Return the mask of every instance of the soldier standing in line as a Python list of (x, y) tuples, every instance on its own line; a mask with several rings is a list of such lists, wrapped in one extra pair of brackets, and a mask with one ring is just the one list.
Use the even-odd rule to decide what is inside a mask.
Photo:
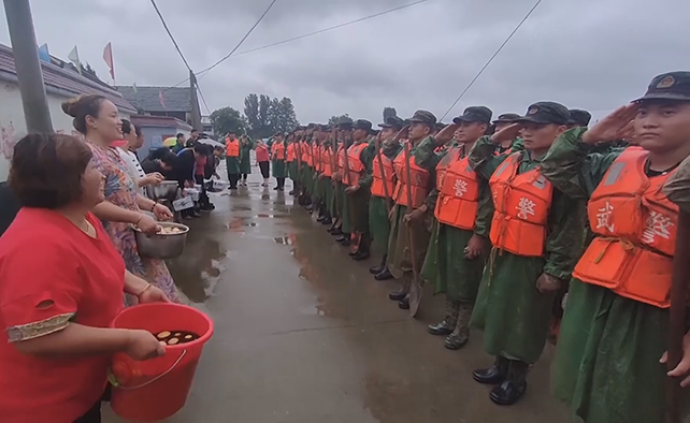
[(454, 351), (461, 348), (468, 342), (470, 333), (469, 324), (483, 271), (491, 246), (488, 239), (493, 211), (493, 205), (487, 180), (478, 177), (469, 165), (469, 154), (476, 142), (488, 132), (492, 114), (491, 110), (483, 106), (473, 106), (465, 109), (463, 115), (455, 118), (454, 124), (440, 132), (436, 137), (438, 143), (445, 142), (445, 138), (454, 134), (455, 141), (437, 166), (436, 202), (434, 227), (429, 248), (421, 274), (422, 278), (432, 283), (436, 293), (446, 293), (446, 315), (441, 323), (429, 325), (428, 330), (432, 335), (446, 336), (445, 347)]
[[(669, 311), (679, 205), (685, 208), (688, 194), (687, 174), (680, 163), (690, 157), (690, 72), (670, 72), (653, 77), (644, 96), (612, 113), (590, 129), (576, 128), (562, 135), (554, 144), (542, 163), (542, 172), (556, 187), (575, 199), (588, 201), (587, 211), (592, 240), (574, 269), (551, 375), (554, 394), (569, 405), (574, 413), (586, 423), (665, 423), (667, 388), (670, 376), (683, 387), (690, 385), (687, 376), (690, 369), (690, 335), (685, 334), (683, 359), (677, 368), (668, 372), (664, 364), (669, 326)], [(592, 153), (591, 148), (622, 139), (634, 139), (638, 145)], [(685, 389), (680, 403), (683, 416), (687, 415), (688, 393)]]
[(359, 235), (359, 243), (355, 252), (350, 254), (355, 261), (367, 260), (370, 256), (371, 236), (369, 229), (369, 210), (370, 192), (373, 156), (373, 150), (369, 148), (372, 131), (372, 123), (367, 120), (360, 119), (355, 122), (352, 136), (353, 142), (347, 152), (348, 156), (347, 182), (349, 186), (344, 190), (350, 206), (353, 231)]
[(416, 315), (421, 297), (420, 281), (415, 278), (415, 274), (422, 266), (428, 247), (434, 202), (427, 199), (433, 189), (436, 177), (435, 168), (439, 159), (434, 150), (436, 146), (432, 133), (436, 124), (436, 117), (428, 111), (418, 110), (410, 120), (410, 126), (403, 129), (397, 138), (407, 138), (409, 144), (402, 153), (398, 155), (394, 162), (397, 181), (393, 196), (395, 205), (391, 212), (391, 233), (389, 241), (387, 264), (392, 275), (397, 279), (402, 279), (403, 285), (401, 289), (389, 294), (389, 299), (399, 302), (400, 309), (409, 309), (412, 316)]
[(341, 140), (338, 152), (337, 151), (338, 170), (334, 178), (335, 184), (336, 199), (338, 206), (338, 214), (340, 218), (341, 225), (340, 230), (331, 235), (341, 235), (335, 241), (346, 247), (350, 246), (351, 242), (352, 227), (351, 216), (348, 197), (345, 193), (347, 186), (347, 167), (348, 163), (347, 152), (352, 142), (351, 131), (352, 133), (352, 122), (339, 123), (339, 136)]
[[(472, 325), (484, 331), (484, 349), (496, 359), (490, 368), (473, 371), (474, 380), (484, 384), (498, 384), (490, 393), (490, 400), (499, 405), (512, 405), (524, 395), (527, 386), (526, 377), (530, 367), (542, 354), (548, 333), (552, 306), (556, 293), (569, 278), (580, 251), (581, 228), (571, 212), (576, 203), (554, 188), (539, 170), (539, 166), (555, 139), (566, 130), (570, 116), (567, 108), (560, 104), (551, 102), (539, 102), (530, 106), (526, 115), (491, 136), (480, 139), (470, 155), (469, 162), (479, 177), (489, 181), (495, 210), (491, 226), (490, 237), (493, 248), (481, 282), (472, 319)], [(514, 152), (509, 155), (495, 155), (499, 144), (516, 139), (519, 132), (522, 136), (525, 150)]]
[[(388, 243), (390, 232), (389, 210), (392, 205), (391, 201), (395, 185), (395, 172), (393, 166), (393, 162), (402, 149), (395, 135), (403, 128), (403, 120), (397, 117), (388, 117), (385, 122), (379, 125), (381, 129), (378, 138), (380, 151), (376, 152), (377, 146), (375, 140), (370, 143), (371, 154), (373, 158), (372, 167), (372, 173), (364, 177), (360, 184), (371, 184), (371, 193), (369, 213), (369, 223), (374, 249), (382, 254), (382, 260), (380, 264), (370, 268), (370, 271), (378, 281), (393, 279), (386, 264), (387, 258)], [(367, 178), (371, 179), (370, 183)]]
[(272, 174), (276, 179), (277, 185), (273, 190), (283, 191), (284, 189), (285, 179), (287, 175), (286, 154), (286, 147), (284, 133), (278, 131), (274, 136), (271, 150), (272, 162)]

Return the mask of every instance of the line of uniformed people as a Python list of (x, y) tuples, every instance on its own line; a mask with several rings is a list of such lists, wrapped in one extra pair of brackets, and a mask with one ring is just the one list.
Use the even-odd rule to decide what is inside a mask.
[[(531, 104), (525, 115), (505, 114), (492, 122), (492, 111), (484, 106), (469, 107), (449, 125), (439, 129), (435, 115), (420, 109), (407, 123), (397, 118), (388, 119), (374, 137), (371, 123), (363, 120), (331, 127), (312, 125), (296, 130), (288, 139), (288, 166), (301, 204), (315, 212), (343, 246), (355, 240), (354, 260), (368, 259), (372, 240), (383, 261), (371, 269), (379, 281), (393, 277), (401, 281), (401, 289), (389, 295), (414, 316), (418, 309), (424, 280), (446, 295), (445, 320), (429, 326), (430, 334), (446, 336), (444, 345), (451, 350), (461, 349), (469, 340), (471, 327), (482, 330), (485, 351), (495, 359), (491, 366), (472, 372), (476, 382), (494, 385), (489, 398), (498, 405), (514, 405), (526, 392), (528, 371), (543, 353), (555, 309), (566, 303), (552, 371), (553, 394), (571, 406), (574, 413), (587, 423), (664, 422), (667, 374), (662, 358), (666, 343), (678, 206), (690, 202), (690, 172), (675, 172), (680, 163), (690, 155), (690, 72), (674, 72), (655, 76), (644, 96), (610, 115), (588, 130), (590, 114), (551, 101)], [(690, 346), (681, 363), (670, 375), (686, 377), (690, 369)], [(664, 184), (669, 184), (671, 199), (665, 195)]]

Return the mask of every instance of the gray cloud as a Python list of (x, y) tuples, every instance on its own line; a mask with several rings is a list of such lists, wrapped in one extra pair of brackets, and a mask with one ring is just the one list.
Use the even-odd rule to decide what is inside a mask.
[[(404, 117), (423, 107), (441, 116), (535, 2), (531, 0), (495, 0), (483, 1), (431, 0), (425, 3), (338, 30), (229, 59), (199, 80), (210, 109), (228, 105), (242, 110), (244, 97), (250, 92), (292, 97), (301, 122), (324, 121), (334, 114), (344, 113), (378, 122), (384, 106), (394, 106)], [(690, 42), (683, 17), (690, 15), (690, 2), (679, 0), (644, 1), (640, 0), (545, 0), (451, 113), (456, 116), (468, 105), (486, 104), (497, 114), (509, 111), (524, 112), (530, 103), (542, 100), (560, 101), (570, 107), (586, 108), (598, 115), (640, 95), (653, 75), (666, 71), (690, 69)], [(32, 0), (32, 5), (38, 41), (48, 43), (52, 54), (65, 58), (76, 43), (84, 61), (88, 61), (104, 79), (108, 73), (100, 57), (105, 43), (113, 41), (118, 84), (173, 85), (188, 75), (149, 2), (138, 0), (109, 1), (105, 0)], [(229, 52), (269, 4), (269, 0), (196, 0), (159, 0), (159, 6), (194, 70), (201, 70)], [(406, 4), (413, 0), (280, 0), (241, 48), (241, 52)], [(6, 29), (0, 32), (0, 42), (10, 43)], [(0, 26), (7, 28), (4, 15)]]

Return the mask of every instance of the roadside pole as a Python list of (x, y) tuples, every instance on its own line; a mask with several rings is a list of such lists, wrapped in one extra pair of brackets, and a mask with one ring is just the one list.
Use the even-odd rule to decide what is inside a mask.
[(27, 128), (27, 132), (36, 132), (49, 133), (53, 131), (41, 69), (33, 23), (30, 9), (29, 0), (4, 0), (4, 5), (7, 18), (19, 87), (21, 95)]

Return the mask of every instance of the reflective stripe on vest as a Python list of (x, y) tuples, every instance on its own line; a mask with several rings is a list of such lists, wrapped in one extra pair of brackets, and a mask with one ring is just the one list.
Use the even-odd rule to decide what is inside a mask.
[(359, 181), (365, 171), (365, 167), (361, 159), (361, 152), (369, 145), (366, 143), (360, 143), (349, 147), (347, 152), (348, 156), (349, 175), (344, 178), (344, 182), (351, 186), (355, 186), (359, 184)]
[(286, 149), (284, 143), (280, 142), (281, 143), (274, 143), (272, 146), (272, 158), (275, 160), (285, 160), (286, 155), (285, 157)]
[(226, 156), (232, 158), (241, 156), (240, 155), (240, 144), (239, 140), (235, 139), (231, 140), (228, 137), (226, 140)]
[(479, 184), (476, 173), (470, 166), (468, 156), (448, 166), (440, 192), (435, 211), (435, 216), (439, 222), (454, 227), (465, 230), (474, 230), (474, 226), (478, 208), (479, 192)]
[[(381, 166), (378, 155), (374, 157), (373, 164), (373, 179), (371, 189), (371, 194), (378, 197), (385, 198), (387, 193), (391, 197), (395, 187), (395, 171), (393, 165), (393, 160), (392, 160), (383, 154), (383, 149), (381, 149), (380, 156), (383, 162), (383, 176), (381, 173)], [(384, 189), (384, 182), (386, 186)]]
[[(429, 193), (429, 184), (431, 175), (427, 170), (417, 165), (413, 154), (410, 154), (409, 164), (411, 181), (408, 182), (407, 177), (405, 153), (403, 149), (396, 158), (393, 163), (396, 174), (397, 181), (393, 195), (396, 204), (413, 208), (413, 209), (421, 207)], [(408, 200), (408, 191), (407, 187), (408, 183), (411, 186), (412, 198)]]
[(548, 213), (551, 205), (553, 189), (551, 184), (540, 172), (538, 168), (518, 175), (520, 160), (523, 152), (516, 152), (507, 157), (490, 178), (490, 185), (495, 209), (490, 234), (490, 238), (494, 247), (500, 249), (505, 250), (518, 256), (537, 257), (543, 256), (545, 244)]
[(593, 193), (588, 204), (588, 216), (591, 229), (597, 235), (576, 265), (573, 276), (584, 282), (608, 288), (621, 296), (662, 308), (670, 308), (670, 293), (678, 214), (678, 207), (667, 199), (661, 189), (673, 172), (650, 178), (644, 173), (648, 152), (640, 147), (629, 147), (614, 161)]
[(439, 162), (436, 167), (436, 186), (439, 191), (443, 185), (443, 179), (446, 173), (447, 168), (453, 163), (457, 161), (463, 149), (463, 146), (455, 146), (450, 148)]
[(290, 143), (287, 148), (287, 162), (290, 163), (295, 161), (297, 157), (296, 149), (296, 145), (294, 143)]

